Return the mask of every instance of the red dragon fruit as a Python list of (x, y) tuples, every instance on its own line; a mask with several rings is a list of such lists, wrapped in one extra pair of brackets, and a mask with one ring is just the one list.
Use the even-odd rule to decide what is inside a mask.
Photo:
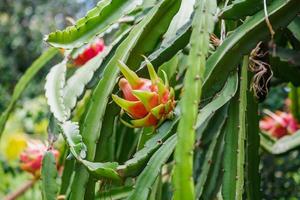
[[(20, 168), (23, 170), (33, 174), (35, 176), (39, 176), (43, 158), (44, 154), (47, 150), (47, 146), (40, 141), (36, 140), (32, 140), (28, 142), (28, 145), (26, 149), (21, 153), (20, 158)], [(56, 161), (58, 161), (59, 153), (57, 150), (53, 149), (51, 151), (54, 155), (56, 159)]]
[(88, 61), (99, 54), (99, 53), (103, 51), (105, 47), (104, 42), (102, 39), (97, 39), (93, 44), (88, 47), (80, 54), (73, 60), (73, 63), (77, 66), (81, 66), (85, 64)]
[(124, 123), (132, 127), (147, 127), (152, 126), (156, 127), (164, 120), (171, 117), (175, 106), (174, 94), (174, 90), (169, 87), (166, 75), (165, 76), (165, 83), (159, 78), (154, 69), (151, 63), (145, 58), (149, 74), (151, 80), (138, 77), (136, 73), (131, 70), (123, 63), (119, 61), (118, 65), (121, 71), (125, 78), (121, 78), (119, 82), (119, 86), (123, 93), (124, 99), (119, 97), (115, 95), (112, 95), (113, 100), (133, 119), (128, 123), (123, 120)]
[(293, 117), (291, 113), (281, 112), (283, 111), (278, 111), (275, 113), (268, 111), (267, 112), (268, 116), (264, 117), (260, 122), (260, 129), (265, 132), (268, 133), (274, 137), (278, 139), (286, 135), (291, 135), (295, 133), (299, 128), (299, 126), (296, 119)]

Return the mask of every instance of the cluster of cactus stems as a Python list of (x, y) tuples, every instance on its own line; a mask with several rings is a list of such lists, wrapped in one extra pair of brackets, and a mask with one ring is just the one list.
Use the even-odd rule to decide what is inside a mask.
[[(28, 83), (45, 64), (59, 52), (58, 48), (68, 49), (71, 55), (75, 55), (79, 47), (84, 46), (83, 51), (70, 61), (78, 67), (72, 70), (66, 67), (69, 56), (51, 69), (46, 79), (45, 92), (51, 113), (49, 132), (50, 143), (55, 145), (58, 135), (62, 134), (65, 142), (64, 153), (60, 153), (54, 149), (49, 149), (44, 145), (31, 145), (21, 154), (21, 168), (41, 178), (43, 198), (49, 200), (57, 198), (75, 200), (104, 198), (136, 200), (159, 199), (191, 200), (198, 199), (214, 199), (220, 196), (225, 200), (257, 199), (261, 199), (259, 171), (259, 150), (261, 142), (263, 148), (275, 154), (284, 153), (296, 147), (294, 143), (288, 148), (282, 144), (292, 143), (290, 137), (297, 137), (298, 123), (290, 113), (269, 113), (260, 123), (260, 129), (279, 139), (274, 141), (259, 131), (258, 103), (250, 90), (253, 76), (259, 78), (255, 71), (249, 68), (249, 57), (251, 51), (260, 41), (269, 39), (268, 28), (265, 21), (267, 15), (260, 6), (249, 8), (248, 1), (233, 1), (229, 6), (223, 7), (223, 3), (215, 0), (196, 0), (191, 2), (176, 0), (145, 1), (137, 0), (103, 0), (75, 25), (64, 30), (53, 32), (45, 38), (54, 47), (43, 54), (30, 68), (16, 88), (12, 103), (0, 118), (0, 135), (13, 107)], [(275, 31), (280, 27), (288, 25), (300, 10), (298, 0), (274, 0), (267, 5), (268, 17)], [(224, 25), (229, 20), (237, 20), (231, 34), (227, 34)], [(221, 37), (217, 47), (211, 48), (209, 37), (213, 34)], [(129, 15), (135, 23), (124, 23), (123, 17)], [(295, 105), (296, 97), (294, 94), (292, 113), (299, 113)], [(62, 167), (62, 174), (57, 172), (58, 156)], [(84, 98), (85, 103), (77, 103), (91, 89), (91, 94)], [(98, 39), (92, 40), (99, 35), (107, 40)], [(144, 62), (140, 55), (147, 55)], [(182, 17), (188, 19), (182, 24)], [(77, 117), (78, 110), (83, 114)], [(288, 134), (287, 140), (281, 137)], [(145, 74), (147, 68), (149, 79)]]

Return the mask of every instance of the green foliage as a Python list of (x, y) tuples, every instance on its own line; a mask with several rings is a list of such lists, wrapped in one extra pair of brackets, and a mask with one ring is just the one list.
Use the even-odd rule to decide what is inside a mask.
[(287, 49), (279, 47), (277, 50), (275, 55), (271, 57), (270, 61), (274, 75), (274, 76), (286, 82), (290, 82), (294, 85), (296, 86), (300, 86), (300, 82), (298, 78), (300, 75), (300, 68), (299, 70), (300, 63), (299, 54), (300, 56), (300, 51), (296, 50)]
[(119, 180), (120, 178), (118, 174), (117, 174), (115, 170), (117, 169), (118, 163), (95, 163), (83, 160), (82, 163), (98, 178), (103, 178), (114, 179)]
[[(49, 146), (60, 150), (59, 167), (55, 163), (55, 158), (48, 150), (45, 154), (42, 165), (40, 187), (44, 199), (66, 198), (71, 200), (94, 199), (148, 199), (152, 200), (211, 199), (237, 200), (248, 199), (283, 199), (281, 194), (272, 195), (272, 188), (279, 188), (280, 183), (287, 191), (286, 184), (299, 185), (300, 179), (297, 170), (300, 165), (296, 160), (300, 144), (299, 131), (276, 140), (266, 132), (259, 134), (259, 113), (265, 109), (275, 110), (282, 107), (287, 93), (284, 82), (291, 84), (289, 94), (292, 104), (282, 109), (289, 110), (299, 119), (298, 91), (299, 57), (300, 42), (298, 37), (299, 17), (295, 17), (300, 11), (298, 0), (271, 0), (264, 9), (263, 1), (251, 0), (220, 1), (202, 0), (153, 0), (149, 1), (135, 0), (104, 0), (99, 3), (73, 25), (61, 31), (56, 31), (46, 36), (46, 40), (52, 47), (36, 60), (20, 80), (15, 89), (12, 100), (7, 109), (1, 116), (0, 127), (1, 133), (9, 116), (26, 87), (43, 67), (49, 61), (59, 52), (58, 48), (64, 48), (64, 58), (56, 62), (46, 77), (45, 94), (49, 107), (48, 140)], [(157, 126), (138, 128), (127, 127), (122, 119), (131, 118), (112, 101), (111, 94), (122, 95), (117, 85), (120, 75), (117, 64), (121, 61), (143, 78), (147, 78), (146, 63), (141, 55), (148, 57), (160, 77), (166, 81), (174, 90), (176, 105), (172, 116)], [(73, 67), (72, 63), (76, 56), (90, 56), (94, 50), (93, 41), (95, 37), (105, 40), (106, 49), (81, 66)], [(19, 134), (13, 134), (10, 128), (5, 131), (3, 152), (8, 154), (14, 151), (10, 147), (22, 139), (11, 137), (19, 135), (20, 130), (33, 133), (32, 129), (16, 129)], [(43, 120), (46, 113), (36, 114), (34, 106), (30, 105), (31, 112), (24, 111), (22, 117), (18, 117), (20, 108), (9, 120), (10, 127), (15, 123), (14, 118), (24, 120), (24, 126), (28, 124), (27, 118), (40, 118), (29, 122)], [(8, 184), (5, 178), (21, 172), (16, 163), (8, 167), (1, 161), (0, 175), (4, 178), (3, 183)], [(259, 90), (269, 93), (266, 101), (258, 105), (256, 97)], [(279, 176), (294, 179), (284, 184), (283, 179), (271, 185), (269, 177), (278, 178)], [(9, 192), (6, 186), (0, 186), (0, 199)], [(290, 197), (283, 191), (284, 199), (296, 197), (300, 194), (291, 190)], [(260, 42), (270, 45), (260, 49), (252, 49)], [(152, 86), (150, 91), (155, 92), (160, 89)], [(270, 33), (271, 25), (275, 33), (274, 38)], [(44, 138), (34, 133), (33, 138)], [(27, 189), (35, 191), (35, 187)], [(0, 12), (0, 26), (2, 16)], [(270, 84), (265, 82), (270, 79)]]
[[(234, 70), (242, 55), (250, 51), (260, 41), (268, 37), (269, 31), (265, 23), (264, 11), (260, 11), (251, 17), (248, 18), (242, 25), (235, 29), (235, 30), (229, 37), (225, 39), (221, 46), (208, 58), (207, 63), (207, 69), (205, 75), (203, 90), (203, 98), (209, 98), (213, 94), (221, 89), (229, 73)], [(272, 20), (272, 25), (275, 30), (280, 27), (288, 24), (295, 16), (295, 14), (299, 11), (296, 1), (289, 1), (275, 0), (268, 7), (269, 20)]]
[(85, 158), (87, 149), (86, 146), (83, 142), (82, 137), (79, 133), (79, 127), (77, 123), (69, 121), (67, 121), (61, 124), (62, 133), (68, 145), (73, 156), (80, 160)]
[(10, 114), (13, 110), (17, 101), (21, 96), (27, 86), (46, 63), (54, 57), (58, 52), (59, 51), (53, 48), (50, 48), (49, 50), (45, 52), (30, 66), (26, 72), (19, 81), (17, 85), (15, 87), (13, 95), (11, 100), (5, 111), (1, 114), (0, 121), (0, 139), (4, 130), (6, 122), (9, 117)]
[[(164, 18), (171, 20), (179, 6), (170, 1), (166, 0), (154, 7), (141, 22), (136, 25), (131, 31), (126, 39), (122, 42), (112, 58), (107, 64), (105, 69), (103, 72), (103, 77), (95, 88), (91, 97), (90, 103), (83, 123), (85, 124), (82, 129), (83, 138), (88, 150), (87, 155), (88, 160), (94, 160), (96, 150), (95, 143), (99, 138), (102, 124), (102, 116), (104, 116), (106, 105), (108, 103), (108, 99), (114, 87), (115, 81), (119, 73), (119, 70), (116, 63), (120, 60), (123, 62), (130, 58), (130, 53), (135, 47), (140, 46), (140, 41), (143, 41), (143, 46), (142, 53), (139, 49), (139, 53), (145, 54), (149, 49), (154, 48), (154, 46), (163, 33), (162, 31), (168, 27), (169, 23), (170, 22), (159, 19)], [(83, 197), (85, 188), (81, 186), (86, 184), (88, 175), (85, 169), (83, 168), (75, 174), (72, 191), (70, 198), (73, 199), (80, 199)], [(148, 39), (148, 45), (144, 44), (144, 39)], [(159, 29), (160, 30), (154, 32), (155, 34), (151, 31)]]
[(234, 1), (222, 11), (221, 17), (225, 19), (235, 19), (235, 20), (248, 16), (255, 14), (255, 13), (263, 8), (263, 1), (257, 0), (236, 0)]
[(66, 108), (64, 102), (63, 93), (63, 89), (65, 85), (65, 79), (67, 67), (66, 65), (66, 61), (65, 60), (60, 63), (51, 68), (51, 69), (46, 78), (45, 91), (45, 95), (47, 99), (47, 101), (51, 111), (56, 119), (60, 122), (62, 122), (66, 121), (68, 117), (67, 114)]
[(145, 166), (151, 156), (170, 136), (173, 132), (172, 131), (175, 125), (178, 123), (179, 117), (178, 118), (179, 113), (176, 113), (174, 119), (171, 121), (167, 121), (162, 124), (156, 131), (155, 135), (150, 139), (147, 141), (143, 148), (138, 151), (134, 154), (132, 158), (127, 161), (122, 165), (118, 167), (118, 171), (121, 176), (137, 176)]
[(161, 171), (160, 169), (162, 166), (167, 160), (172, 153), (175, 147), (177, 140), (176, 135), (172, 135), (168, 140), (163, 143), (161, 147), (151, 158), (148, 163), (148, 164), (138, 178), (136, 184), (136, 186), (132, 192), (127, 198), (129, 200), (147, 200), (151, 189), (150, 189), (154, 183), (157, 177)]
[(65, 48), (69, 49), (78, 47), (87, 42), (91, 40), (94, 36), (102, 33), (119, 20), (135, 8), (135, 7), (141, 3), (141, 0), (105, 0), (98, 3), (96, 7), (87, 13), (87, 15), (83, 18), (78, 20), (74, 26), (67, 27), (64, 31), (57, 31), (52, 33), (47, 36), (45, 40), (52, 45), (56, 47)]
[(286, 136), (276, 141), (275, 141), (261, 133), (261, 140), (262, 145), (265, 149), (271, 153), (276, 155), (281, 154), (283, 154), (292, 150), (299, 147), (300, 141), (299, 131), (294, 134), (290, 136)]

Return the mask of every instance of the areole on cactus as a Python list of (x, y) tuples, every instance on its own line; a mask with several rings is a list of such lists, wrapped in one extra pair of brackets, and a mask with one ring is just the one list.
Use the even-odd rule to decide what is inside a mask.
[(150, 77), (150, 80), (148, 79), (138, 77), (136, 73), (128, 68), (124, 63), (120, 61), (118, 65), (121, 71), (125, 78), (121, 78), (119, 82), (119, 86), (123, 93), (124, 99), (119, 97), (116, 95), (112, 95), (113, 100), (132, 118), (131, 123), (128, 123), (123, 120), (122, 121), (126, 124), (132, 127), (142, 127), (157, 126), (166, 119), (172, 117), (172, 112), (175, 106), (174, 93), (173, 88), (169, 87), (168, 80), (166, 75), (164, 72), (164, 82), (158, 76), (149, 60), (145, 56), (145, 59)]

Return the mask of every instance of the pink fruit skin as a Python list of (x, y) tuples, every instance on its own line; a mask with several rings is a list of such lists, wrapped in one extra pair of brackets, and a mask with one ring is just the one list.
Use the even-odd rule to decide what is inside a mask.
[[(44, 153), (47, 151), (47, 147), (41, 142), (36, 140), (31, 140), (33, 141), (30, 141), (27, 148), (21, 153), (20, 158), (20, 168), (23, 170), (33, 174), (35, 176), (39, 176), (43, 158)], [(59, 152), (55, 149), (53, 149), (49, 150), (53, 153), (56, 159), (57, 161), (59, 157)]]
[(98, 39), (97, 41), (90, 46), (84, 50), (84, 52), (77, 56), (74, 60), (74, 64), (77, 66), (81, 66), (85, 64), (88, 61), (99, 54), (99, 53), (103, 51), (105, 47), (104, 42), (102, 39)]

